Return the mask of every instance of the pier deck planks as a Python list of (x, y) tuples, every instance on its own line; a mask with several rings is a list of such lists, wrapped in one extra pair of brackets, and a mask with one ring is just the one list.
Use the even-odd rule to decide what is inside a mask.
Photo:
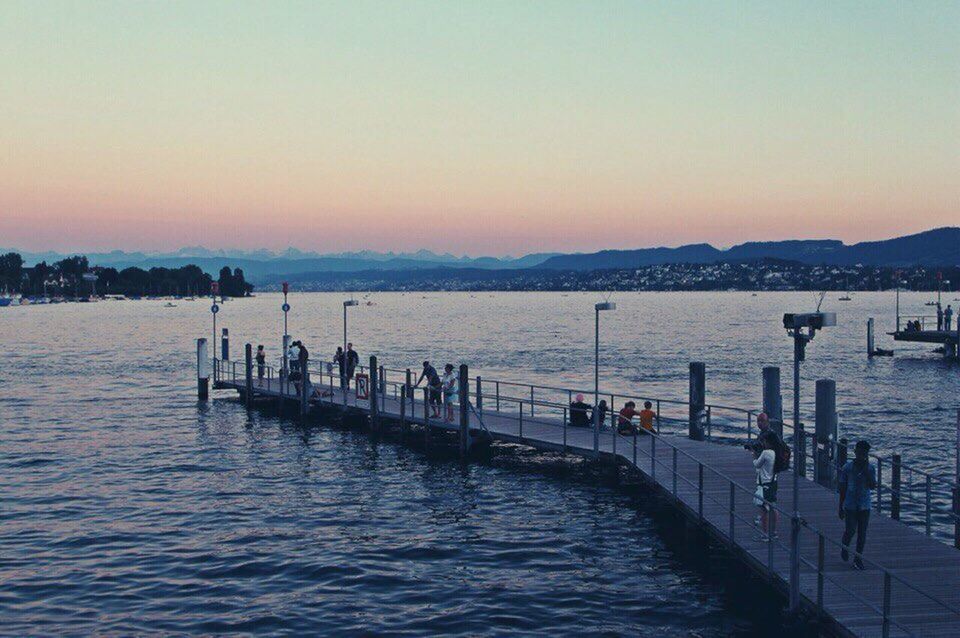
[[(779, 523), (780, 541), (773, 543), (772, 570), (766, 570), (770, 557), (768, 544), (757, 540), (753, 519), (757, 511), (751, 502), (756, 479), (749, 452), (737, 446), (695, 441), (680, 435), (640, 436), (613, 436), (608, 427), (600, 436), (599, 450), (607, 458), (635, 468), (667, 494), (673, 494), (673, 466), (671, 445), (678, 448), (676, 501), (693, 517), (699, 518), (698, 462), (704, 465), (703, 522), (710, 532), (763, 577), (775, 574), (774, 585), (786, 591), (789, 574), (790, 519), (785, 517)], [(960, 552), (882, 514), (873, 511), (867, 537), (866, 556), (896, 573), (901, 579), (949, 604), (951, 611), (893, 580), (890, 617), (909, 631), (890, 625), (890, 636), (960, 636)], [(858, 636), (881, 636), (882, 574), (877, 570), (856, 571), (841, 560), (837, 546), (828, 542), (825, 549), (824, 612), (838, 631)], [(566, 445), (561, 421), (524, 415), (522, 437), (516, 412), (482, 410), (483, 425), (494, 439), (589, 457), (593, 456), (593, 430), (567, 427)], [(844, 526), (837, 516), (838, 498), (834, 492), (810, 480), (801, 478), (799, 487), (802, 518), (839, 543)], [(802, 526), (800, 538), (801, 558), (801, 593), (808, 608), (816, 608), (818, 538), (813, 531)], [(792, 474), (781, 474), (777, 501), (783, 511), (792, 511)], [(280, 397), (279, 381), (253, 378), (254, 392), (258, 397)], [(314, 386), (332, 395), (313, 400), (312, 405), (343, 407), (343, 395), (338, 387)], [(423, 426), (424, 405), (421, 397), (408, 402), (406, 422)], [(383, 400), (380, 416), (393, 422), (400, 418), (400, 401), (390, 395)], [(733, 534), (730, 539), (729, 500), (729, 479), (736, 483)], [(369, 413), (369, 401), (356, 401), (350, 392), (347, 401), (348, 409)], [(219, 386), (244, 392), (244, 380), (221, 380)], [(429, 426), (457, 431), (457, 424), (430, 419)], [(658, 438), (655, 479), (650, 465), (653, 439)], [(289, 383), (285, 392), (290, 401), (295, 400), (295, 387)], [(471, 428), (482, 428), (475, 414), (470, 415)], [(874, 610), (856, 596), (870, 602)], [(633, 460), (636, 439), (636, 466)]]

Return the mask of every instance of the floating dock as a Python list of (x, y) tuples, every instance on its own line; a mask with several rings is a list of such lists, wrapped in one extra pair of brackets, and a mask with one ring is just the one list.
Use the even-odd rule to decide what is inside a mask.
[[(838, 497), (824, 473), (832, 471), (842, 459), (830, 459), (812, 436), (812, 456), (805, 453), (808, 435), (797, 427), (802, 457), (793, 459), (795, 471), (779, 475), (779, 537), (765, 543), (758, 535), (754, 497), (756, 481), (750, 453), (731, 441), (745, 442), (754, 436), (754, 413), (745, 410), (731, 429), (731, 418), (719, 417), (723, 407), (706, 405), (702, 364), (691, 364), (691, 400), (686, 402), (656, 400), (656, 433), (619, 435), (613, 427), (574, 427), (569, 424), (569, 398), (582, 391), (469, 378), (466, 365), (459, 368), (459, 401), (452, 421), (432, 417), (424, 388), (414, 388), (415, 371), (384, 369), (373, 356), (358, 377), (362, 388), (342, 389), (340, 377), (327, 365), (319, 371), (310, 369), (306, 381), (284, 381), (284, 371), (253, 363), (248, 343), (244, 361), (209, 358), (205, 339), (198, 340), (199, 396), (205, 398), (206, 378), (212, 376), (215, 388), (236, 390), (249, 407), (265, 402), (273, 403), (286, 413), (301, 418), (333, 410), (356, 415), (375, 432), (394, 430), (402, 437), (418, 437), (426, 443), (455, 440), (465, 462), (474, 446), (494, 441), (593, 459), (634, 475), (674, 505), (692, 525), (701, 528), (789, 600), (797, 612), (809, 613), (826, 633), (842, 636), (960, 636), (960, 551), (931, 537), (931, 475), (926, 476), (926, 532), (900, 520), (901, 501), (914, 489), (900, 479), (904, 467), (896, 456), (892, 464), (877, 469), (893, 473), (887, 489), (889, 517), (875, 511), (870, 523), (864, 560), (867, 570), (859, 572), (839, 558), (843, 524), (838, 518)], [(953, 483), (953, 510), (946, 518), (960, 547), (960, 523), (957, 488)], [(601, 393), (612, 408), (629, 398)], [(794, 517), (792, 487), (797, 480), (798, 509)], [(877, 505), (881, 507), (884, 489), (877, 490)], [(616, 410), (610, 410), (610, 424), (615, 423)], [(812, 465), (813, 480), (806, 477)]]

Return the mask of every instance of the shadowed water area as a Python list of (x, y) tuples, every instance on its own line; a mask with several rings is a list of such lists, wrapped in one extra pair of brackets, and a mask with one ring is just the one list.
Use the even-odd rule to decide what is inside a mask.
[[(425, 451), (371, 438), (334, 420), (303, 425), (267, 409), (248, 412), (228, 393), (215, 392), (209, 404), (195, 401), (195, 338), (211, 335), (209, 302), (132, 301), (0, 309), (0, 340), (9, 347), (0, 375), (0, 579), (0, 632), (7, 635), (320, 633), (406, 635), (455, 634), (472, 635), (601, 633), (683, 636), (762, 635), (782, 624), (777, 601), (716, 550), (690, 551), (681, 526), (641, 487), (619, 484), (586, 463), (505, 446), (464, 467), (446, 450)], [(460, 364), (491, 377), (589, 388), (592, 377), (594, 294), (374, 294), (350, 311), (350, 337), (364, 357), (374, 352), (389, 367), (411, 367), (424, 358)], [(689, 360), (707, 361), (709, 399), (756, 409), (762, 365), (784, 365), (784, 399), (788, 403), (791, 345), (778, 321), (783, 311), (813, 309), (813, 294), (750, 293), (614, 294), (619, 309), (603, 315), (603, 387), (683, 399)], [(892, 294), (859, 293), (847, 304), (832, 303), (842, 324), (816, 337), (804, 369), (805, 407), (812, 410), (813, 379), (836, 378), (843, 434), (870, 437), (879, 451), (903, 451), (905, 461), (946, 472), (952, 467), (954, 415), (960, 372), (922, 347), (899, 347), (896, 359), (866, 361), (863, 321), (892, 315)], [(307, 343), (314, 357), (327, 359), (342, 337), (342, 295), (292, 295), (291, 334)], [(275, 358), (282, 329), (279, 294), (226, 302), (217, 321), (231, 330), (235, 356), (245, 342), (264, 343)], [(902, 304), (920, 306), (930, 295), (905, 295)]]

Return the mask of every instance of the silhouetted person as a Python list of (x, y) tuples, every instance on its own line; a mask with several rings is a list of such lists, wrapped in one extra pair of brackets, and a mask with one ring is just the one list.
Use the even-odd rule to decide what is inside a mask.
[(943, 310), (940, 303), (937, 301), (937, 312), (936, 310), (937, 318), (937, 331), (943, 330), (943, 325), (944, 315)]
[(258, 378), (261, 379), (264, 377), (266, 358), (265, 350), (263, 345), (258, 345), (257, 350), (255, 357), (257, 365)]
[(428, 361), (423, 361), (423, 369), (414, 387), (418, 387), (421, 382), (426, 378), (428, 389), (428, 403), (431, 407), (432, 411), (432, 416), (436, 418), (440, 418), (441, 395), (442, 383), (441, 379), (436, 370)]
[(573, 427), (589, 427), (590, 423), (589, 418), (589, 412), (592, 406), (584, 402), (584, 398), (583, 394), (577, 394), (574, 401), (570, 403), (569, 425)]
[(337, 365), (340, 379), (340, 385), (342, 390), (346, 390), (347, 386), (346, 377), (345, 361), (344, 352), (342, 347), (338, 347), (333, 358), (333, 363)]
[(346, 360), (346, 385), (349, 390), (350, 380), (353, 378), (355, 370), (359, 363), (359, 355), (353, 348), (353, 343), (347, 343)]
[(949, 331), (951, 330), (953, 311), (952, 306), (948, 304), (947, 308), (944, 312), (944, 330)]
[(596, 419), (600, 427), (604, 427), (603, 426), (605, 422), (608, 409), (607, 404), (605, 400), (600, 400), (596, 407), (594, 411), (592, 416)]

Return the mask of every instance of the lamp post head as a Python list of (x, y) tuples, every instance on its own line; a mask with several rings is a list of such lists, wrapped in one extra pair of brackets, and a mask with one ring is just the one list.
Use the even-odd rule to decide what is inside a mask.
[(343, 302), (344, 307), (354, 306), (358, 306), (359, 304), (358, 300), (354, 300), (350, 299), (352, 300), (347, 300)]
[(598, 313), (600, 311), (611, 310), (616, 310), (616, 303), (612, 302), (603, 302), (595, 304), (595, 309)]

